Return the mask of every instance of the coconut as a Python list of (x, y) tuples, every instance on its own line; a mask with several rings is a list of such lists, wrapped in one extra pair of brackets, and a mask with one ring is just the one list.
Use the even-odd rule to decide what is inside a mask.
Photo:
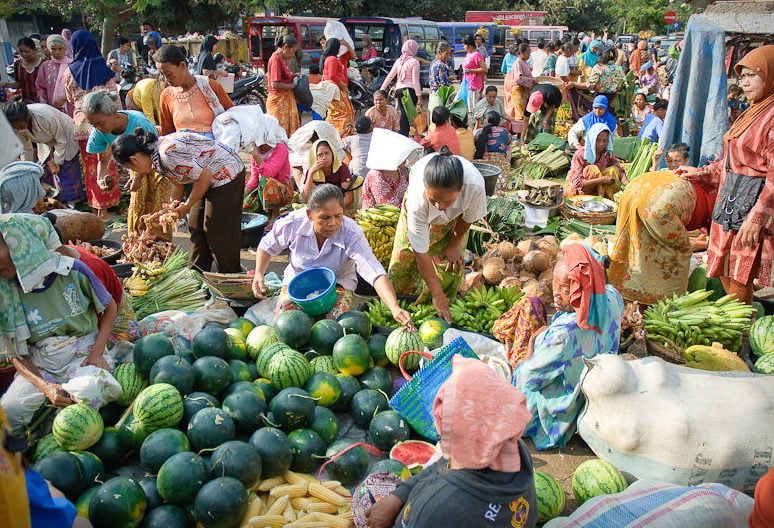
[(547, 236), (538, 242), (538, 249), (546, 252), (550, 257), (554, 258), (559, 251), (560, 250), (559, 245), (554, 236)]
[(522, 281), (517, 277), (511, 276), (503, 279), (499, 284), (499, 288), (505, 288), (512, 287), (521, 288)]
[(550, 267), (544, 271), (539, 275), (538, 279), (539, 281), (544, 282), (548, 284), (551, 284), (553, 280), (553, 269), (554, 268)]
[(521, 255), (526, 255), (532, 248), (533, 240), (531, 239), (524, 239), (517, 244), (517, 249), (523, 254)]
[(493, 257), (484, 261), (483, 272), (484, 279), (488, 285), (498, 284), (505, 276), (505, 260), (501, 257)]
[(525, 270), (537, 274), (541, 273), (550, 267), (552, 258), (549, 254), (541, 250), (532, 250), (524, 256), (522, 263)]
[(508, 241), (505, 241), (499, 244), (499, 248), (501, 256), (507, 261), (509, 261), (515, 258), (517, 253), (517, 247), (512, 243)]
[(553, 294), (551, 288), (544, 283), (533, 279), (523, 283), (521, 289), (525, 296), (533, 297), (537, 297), (545, 304), (549, 304), (553, 299)]

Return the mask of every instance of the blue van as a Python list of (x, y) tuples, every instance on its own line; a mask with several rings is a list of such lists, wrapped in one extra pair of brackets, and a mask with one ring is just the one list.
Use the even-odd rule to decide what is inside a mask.
[(503, 59), (506, 52), (506, 37), (510, 27), (491, 23), (471, 22), (438, 22), (438, 25), (445, 40), (452, 44), (454, 51), (454, 69), (458, 71), (465, 59), (465, 53), (462, 42), (465, 36), (474, 34), (482, 27), (488, 31), (488, 35), (484, 42), (487, 48), (488, 57), (486, 61), (490, 74), (499, 74)]
[(348, 17), (339, 19), (347, 28), (354, 41), (357, 55), (360, 56), (363, 44), (361, 38), (362, 34), (370, 36), (379, 56), (384, 57), (387, 68), (391, 68), (395, 61), (400, 56), (403, 42), (410, 39), (416, 40), (420, 46), (417, 56), (420, 63), (420, 78), (423, 86), (428, 86), (428, 73), (430, 62), (434, 59), (436, 46), (441, 39), (441, 33), (437, 22), (411, 18), (406, 19), (381, 17)]

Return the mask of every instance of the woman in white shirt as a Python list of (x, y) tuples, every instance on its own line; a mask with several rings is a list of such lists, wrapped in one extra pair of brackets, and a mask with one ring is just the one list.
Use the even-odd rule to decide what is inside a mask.
[(455, 297), (464, 272), (463, 253), (470, 226), (487, 214), (487, 203), (483, 177), (473, 164), (461, 157), (452, 155), (446, 146), (440, 152), (425, 156), (412, 167), (409, 184), (397, 228), (388, 274), (398, 294), (409, 295), (420, 295), (420, 302), (430, 297), (440, 317), (451, 323), (449, 307), (450, 299)]

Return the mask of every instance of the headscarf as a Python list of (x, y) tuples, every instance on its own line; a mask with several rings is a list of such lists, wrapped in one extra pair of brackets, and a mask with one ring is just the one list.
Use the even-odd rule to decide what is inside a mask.
[(492, 332), (495, 338), (506, 346), (506, 351), (510, 365), (513, 369), (526, 358), (530, 340), (536, 331), (547, 324), (547, 310), (543, 302), (537, 297), (523, 296), (513, 304), (512, 308), (503, 314), (493, 325)]
[(418, 151), (422, 151), (421, 145), (409, 138), (400, 134), (384, 128), (375, 128), (372, 133), (372, 137), (369, 149), (366, 163), (366, 167), (370, 169), (388, 171), (393, 171), (397, 170), (399, 166), (407, 160), (411, 154)]
[(606, 302), (606, 285), (605, 270), (600, 257), (596, 252), (584, 243), (573, 243), (565, 246), (562, 250), (563, 258), (568, 270), (570, 304), (576, 313), (578, 326), (583, 329), (593, 330), (601, 334), (601, 328), (605, 328), (607, 315)]
[(653, 67), (653, 65), (652, 61), (649, 61), (641, 65), (640, 70), (641, 72), (645, 72), (649, 69)]
[(36, 163), (23, 161), (9, 164), (0, 171), (0, 213), (32, 213), (34, 207), (46, 194), (40, 182), (44, 172), (42, 167)]
[(328, 122), (319, 120), (313, 120), (299, 128), (290, 136), (288, 143), (291, 151), (296, 152), (304, 150), (312, 140), (313, 136), (316, 135), (318, 139), (323, 139), (341, 153), (343, 150), (343, 143), (339, 134), (336, 128)]
[[(52, 103), (56, 101), (60, 101), (65, 99), (64, 83), (62, 81), (62, 77), (68, 66), (72, 61), (71, 55), (70, 57), (67, 52), (61, 60), (54, 59), (52, 56), (49, 60), (58, 65), (58, 71), (53, 94), (48, 103)], [(63, 37), (60, 35), (54, 34), (47, 37), (47, 44), (49, 49), (53, 46), (64, 46), (66, 49), (71, 50), (70, 43)]]
[(284, 129), (275, 117), (267, 114), (261, 114), (262, 122), (262, 130), (256, 138), (255, 141), (256, 145), (261, 145), (265, 144), (273, 148), (280, 143), (288, 143), (288, 138)]
[(411, 58), (415, 58), (418, 52), (419, 45), (416, 41), (412, 39), (408, 39), (403, 43), (401, 51), (401, 55), (398, 59), (398, 61), (401, 65)]
[(609, 103), (607, 97), (604, 95), (599, 95), (595, 97), (593, 104), (593, 108), (604, 108), (605, 112), (600, 118), (592, 111), (584, 115), (582, 119), (584, 127), (584, 129), (588, 131), (594, 124), (601, 123), (605, 124), (612, 131), (617, 128), (617, 120), (611, 113), (609, 110)]
[(21, 298), (21, 292), (27, 293), (42, 286), (47, 276), (53, 273), (64, 275), (69, 274), (75, 260), (50, 250), (61, 246), (59, 238), (49, 220), (39, 215), (21, 214), (2, 214), (0, 218), (0, 231), (8, 248), (12, 262), (16, 268), (16, 280), (0, 279), (0, 305), (4, 306), (0, 314), (0, 333), (2, 334), (6, 351), (12, 355), (27, 355), (26, 341), (31, 335), (27, 324), (24, 307)]
[(73, 34), (69, 28), (65, 28), (61, 31), (60, 36), (65, 40), (67, 49), (66, 55), (69, 57), (73, 57), (73, 50), (71, 41)]
[[(49, 49), (53, 46), (60, 46), (68, 48), (69, 42), (65, 38), (60, 35), (56, 34), (52, 34), (47, 37), (46, 42)], [(50, 59), (53, 60), (55, 59)]]
[(488, 468), (495, 471), (514, 473), (520, 470), (519, 440), (532, 417), (527, 408), (525, 395), (503, 377), (479, 360), (455, 355), (452, 359), (452, 373), (439, 389), (433, 405), (433, 414), (436, 427), (440, 434), (440, 447), (444, 456), (461, 468), (477, 470)]
[(217, 38), (213, 35), (207, 35), (204, 39), (201, 45), (195, 69), (195, 74), (202, 75), (202, 69), (203, 63), (206, 57), (211, 57), (213, 48), (218, 42)]
[(585, 140), (584, 159), (590, 164), (596, 163), (597, 154), (596, 151), (596, 140), (599, 134), (604, 131), (608, 131), (608, 144), (606, 148), (607, 151), (612, 152), (613, 150), (613, 139), (611, 130), (605, 123), (595, 123), (587, 130)]
[(774, 45), (765, 45), (750, 52), (735, 65), (735, 70), (738, 76), (743, 68), (749, 68), (764, 80), (764, 91), (763, 98), (756, 102), (752, 103), (750, 107), (738, 117), (724, 137), (728, 141), (738, 137), (774, 104)]
[(78, 86), (85, 90), (89, 91), (98, 86), (102, 86), (115, 77), (115, 73), (108, 67), (93, 36), (88, 31), (82, 30), (78, 30), (73, 35), (71, 43), (73, 47), (74, 57), (72, 62), (69, 67), (72, 74)]
[(323, 52), (323, 60), (330, 56), (337, 57), (341, 46), (339, 39), (335, 38), (327, 39), (325, 48)]
[[(316, 162), (317, 150), (321, 144), (325, 144), (332, 151), (332, 167), (331, 169), (332, 173), (336, 173), (342, 165), (341, 159), (335, 147), (334, 149), (326, 139), (318, 139), (312, 146), (309, 153), (309, 165), (310, 167)], [(325, 182), (325, 175), (322, 170), (321, 170), (311, 175), (314, 182), (321, 183)]]
[(587, 51), (583, 53), (580, 57), (584, 62), (584, 63), (590, 67), (595, 66), (599, 58), (599, 54), (591, 51), (593, 47), (601, 48), (601, 42), (597, 40), (593, 40), (589, 45)]

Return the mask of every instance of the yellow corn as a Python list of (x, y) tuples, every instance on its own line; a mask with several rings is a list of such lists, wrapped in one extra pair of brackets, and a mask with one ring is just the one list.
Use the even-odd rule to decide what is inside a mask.
[(305, 511), (312, 513), (313, 512), (318, 512), (330, 514), (334, 514), (338, 512), (338, 508), (336, 505), (325, 502), (311, 502), (305, 506)]
[(305, 497), (294, 497), (296, 498), (291, 498), (290, 502), (294, 509), (301, 511), (306, 509), (307, 505), (311, 503), (312, 499)]
[(287, 519), (281, 515), (261, 515), (249, 519), (246, 526), (249, 528), (283, 528), (287, 523)]
[(290, 497), (286, 495), (278, 497), (276, 501), (266, 510), (266, 515), (277, 515), (281, 516), (285, 509), (285, 508), (289, 503)]
[(286, 525), (285, 528), (332, 528), (326, 521), (296, 521)]
[(337, 517), (346, 519), (351, 521), (353, 518), (353, 514), (350, 507), (343, 511), (340, 508), (338, 516)]
[(335, 505), (337, 506), (341, 506), (345, 505), (347, 501), (346, 498), (340, 495), (320, 484), (316, 483), (310, 483), (308, 489), (309, 495)]
[(264, 480), (258, 487), (258, 491), (268, 491), (272, 489), (277, 486), (282, 485), (287, 483), (283, 476), (278, 476), (280, 477), (275, 477)]
[[(341, 482), (333, 480), (332, 480), (322, 482), (323, 486), (329, 489), (335, 489), (342, 486)], [(316, 481), (314, 481), (318, 483), (320, 482)]]
[(296, 485), (297, 484), (306, 484), (310, 481), (302, 474), (291, 471), (287, 471), (282, 475), (288, 484)]
[(318, 513), (318, 519), (327, 523), (330, 528), (349, 528), (352, 519), (348, 518), (338, 515), (332, 515), (324, 513)]
[(257, 516), (261, 515), (264, 511), (265, 505), (260, 497), (257, 497), (250, 502), (246, 516), (248, 519)]
[(270, 491), (270, 496), (281, 496), (286, 495), (291, 498), (296, 497), (304, 497), (307, 493), (307, 482), (302, 484), (287, 484), (274, 487)]

